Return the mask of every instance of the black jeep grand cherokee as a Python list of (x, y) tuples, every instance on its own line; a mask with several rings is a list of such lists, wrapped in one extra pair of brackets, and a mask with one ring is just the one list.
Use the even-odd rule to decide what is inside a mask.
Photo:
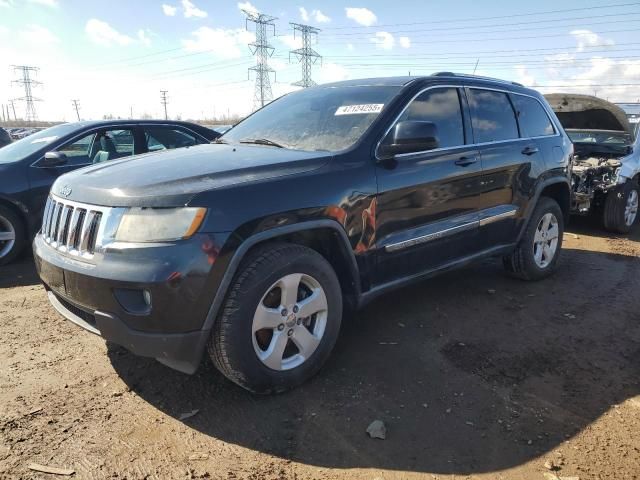
[(357, 307), (385, 291), (485, 256), (503, 256), (506, 270), (523, 279), (538, 280), (554, 272), (570, 203), (569, 174), (571, 143), (542, 96), (515, 83), (444, 73), (422, 78), (394, 78), (350, 81), (302, 90), (278, 99), (239, 124), (213, 144), (162, 152), (83, 169), (60, 177), (52, 187), (41, 232), (33, 242), (37, 267), (54, 307), (69, 320), (140, 355), (150, 356), (179, 371), (194, 373), (206, 349), (217, 367), (231, 380), (256, 393), (280, 391), (301, 383), (319, 369), (330, 353), (338, 335), (344, 304)]

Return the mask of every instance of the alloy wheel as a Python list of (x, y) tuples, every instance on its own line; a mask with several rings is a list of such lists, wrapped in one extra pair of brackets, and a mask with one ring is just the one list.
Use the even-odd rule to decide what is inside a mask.
[(637, 215), (639, 202), (638, 191), (634, 189), (630, 191), (628, 196), (624, 214), (625, 224), (629, 227), (633, 225), (636, 219)]
[(307, 274), (296, 273), (283, 276), (269, 288), (256, 308), (252, 325), (252, 339), (255, 353), (264, 365), (273, 370), (280, 371), (290, 370), (303, 364), (316, 351), (323, 337), (327, 323), (328, 303), (324, 290), (316, 279)]
[(15, 229), (11, 222), (6, 218), (0, 215), (0, 258), (2, 258), (9, 254), (13, 248), (15, 244), (16, 238), (16, 234)]
[(533, 250), (534, 256), (534, 260), (537, 266), (542, 269), (546, 268), (554, 259), (558, 247), (559, 231), (558, 221), (555, 215), (551, 213), (546, 213), (540, 220), (535, 232)]

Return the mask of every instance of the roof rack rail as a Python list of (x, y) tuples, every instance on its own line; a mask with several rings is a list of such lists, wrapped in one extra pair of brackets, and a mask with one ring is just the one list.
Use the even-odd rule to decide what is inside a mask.
[(522, 87), (525, 86), (518, 82), (504, 80), (491, 77), (475, 75), (471, 74), (465, 74), (443, 71), (432, 74), (432, 76), (446, 76), (457, 77), (478, 79), (485, 80), (489, 80), (497, 82), (510, 84)]

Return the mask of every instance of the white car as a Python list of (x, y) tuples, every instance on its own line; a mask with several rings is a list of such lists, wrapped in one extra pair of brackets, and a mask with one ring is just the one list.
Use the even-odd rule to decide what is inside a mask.
[(593, 96), (573, 94), (549, 94), (545, 96), (574, 145), (574, 156), (572, 176), (572, 213), (583, 215), (594, 213), (602, 216), (605, 228), (610, 231), (620, 233), (629, 233), (637, 220), (640, 195), (639, 181), (640, 175), (640, 141), (637, 131), (636, 125), (630, 123), (625, 112), (617, 105)]

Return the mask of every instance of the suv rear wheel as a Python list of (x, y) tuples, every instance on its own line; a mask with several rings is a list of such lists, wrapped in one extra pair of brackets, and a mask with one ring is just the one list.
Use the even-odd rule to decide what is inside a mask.
[(263, 394), (283, 391), (299, 385), (316, 373), (327, 359), (337, 339), (342, 318), (342, 296), (339, 282), (330, 264), (317, 252), (300, 245), (278, 244), (258, 249), (242, 264), (231, 286), (220, 316), (217, 320), (208, 347), (209, 353), (216, 367), (231, 380), (250, 391)]
[(0, 265), (8, 264), (20, 254), (24, 248), (26, 243), (26, 236), (24, 226), (20, 218), (15, 212), (8, 208), (0, 205)]
[(639, 187), (635, 180), (629, 180), (624, 184), (608, 193), (605, 200), (604, 215), (604, 225), (607, 230), (617, 233), (629, 233), (636, 222), (639, 204), (640, 194)]
[(515, 277), (526, 280), (539, 280), (549, 276), (555, 271), (562, 245), (564, 228), (563, 213), (556, 201), (548, 197), (541, 197), (534, 211), (527, 227), (518, 245), (512, 254), (503, 258), (503, 263), (506, 270)]

